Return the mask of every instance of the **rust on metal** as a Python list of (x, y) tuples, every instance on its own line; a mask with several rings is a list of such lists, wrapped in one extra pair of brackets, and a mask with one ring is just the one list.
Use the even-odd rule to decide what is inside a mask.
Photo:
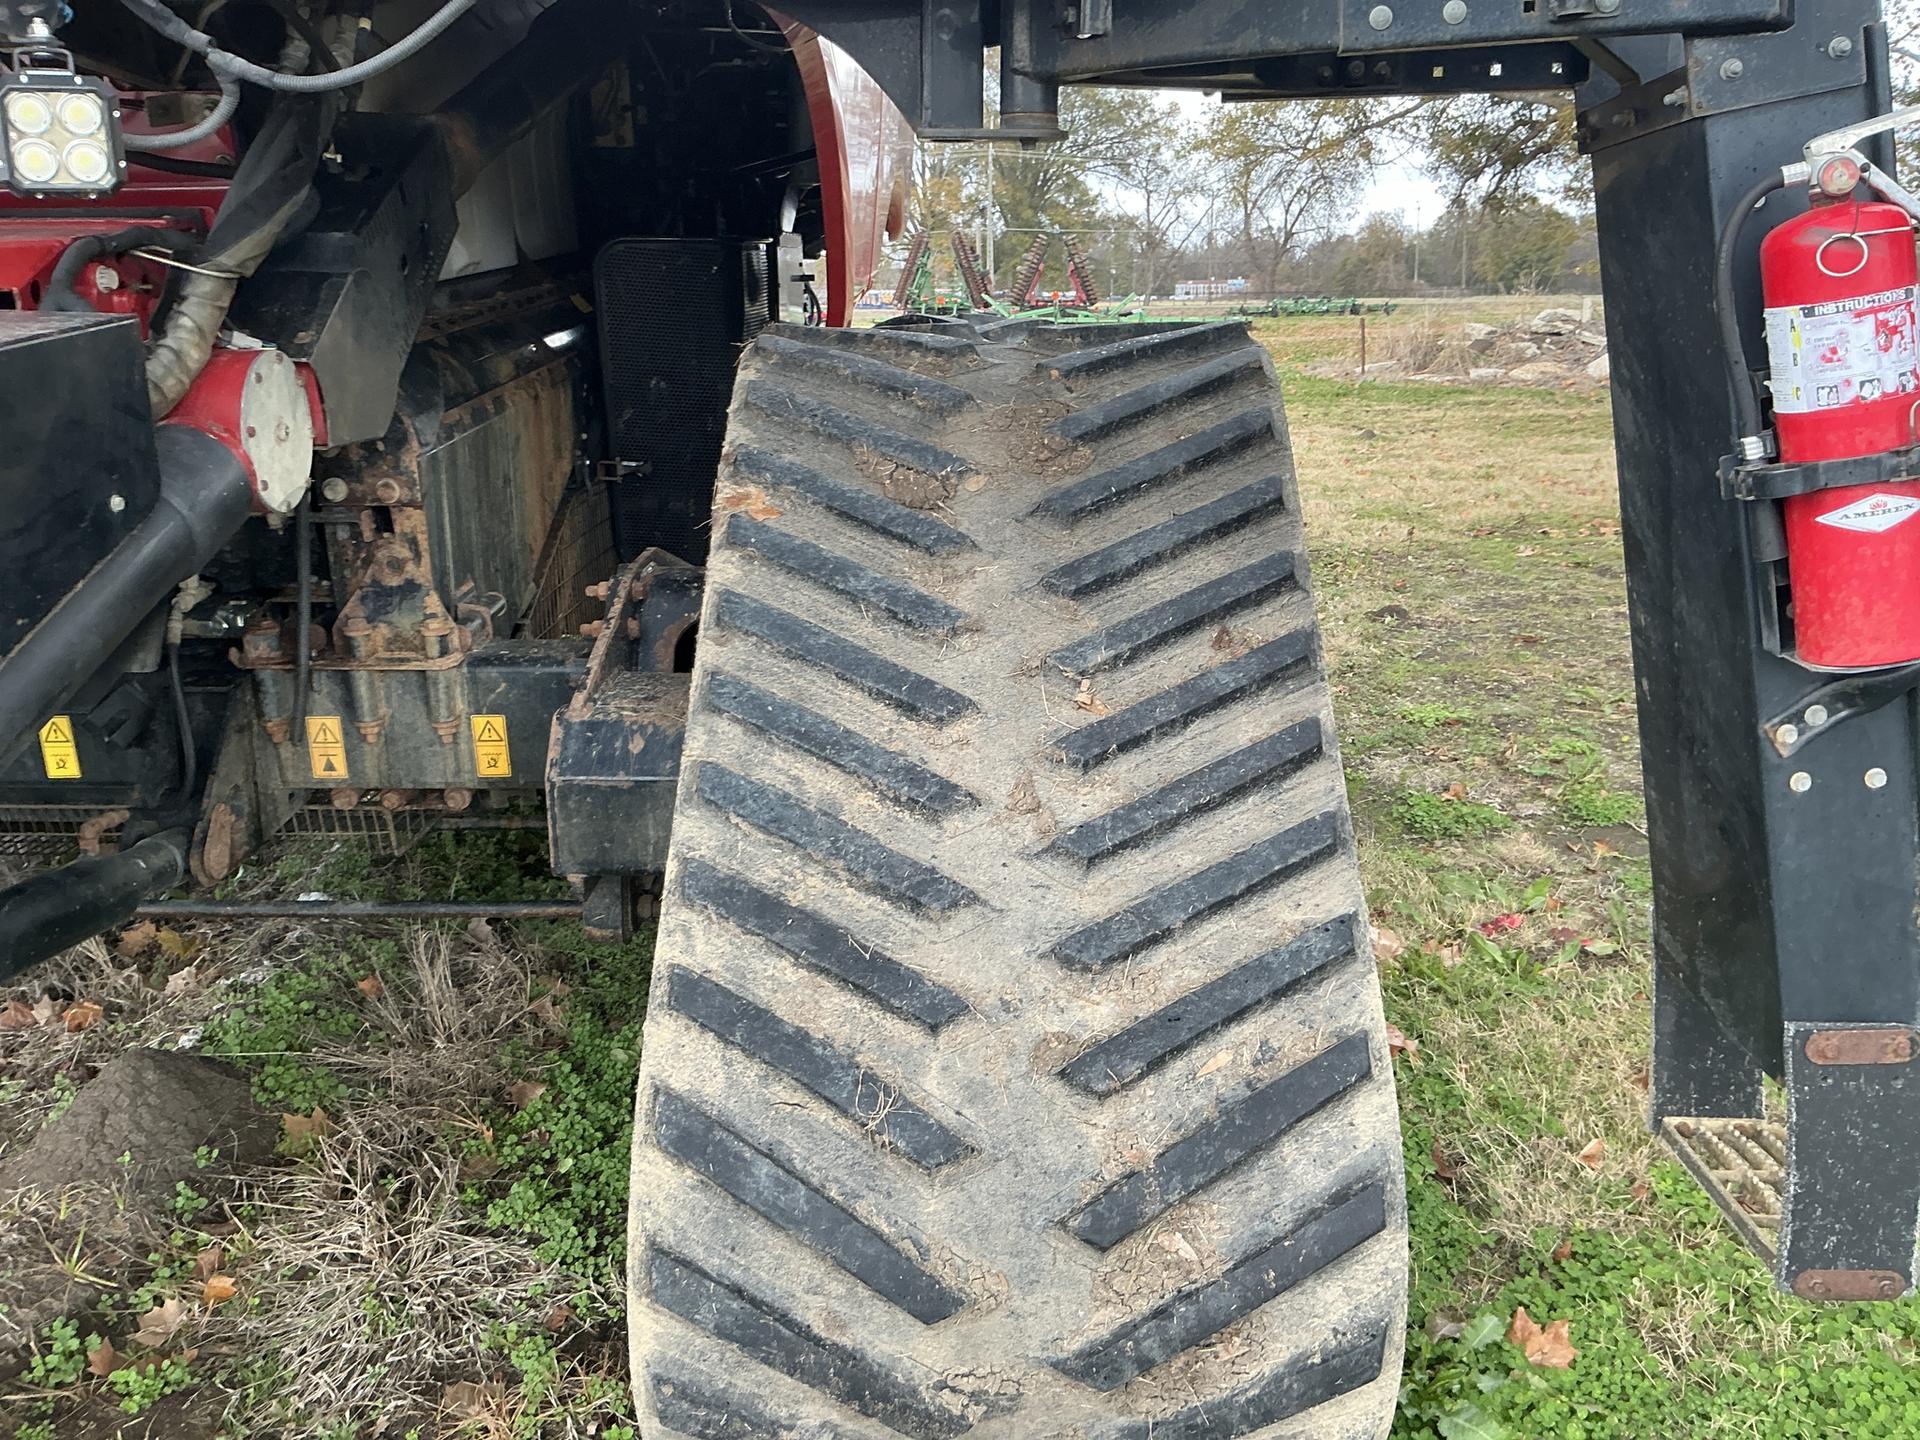
[(77, 828), (76, 837), (78, 848), (86, 855), (111, 854), (118, 846), (107, 839), (109, 832), (117, 832), (131, 817), (131, 812), (123, 807), (104, 811), (82, 822)]
[(1867, 1269), (1824, 1269), (1803, 1271), (1794, 1278), (1792, 1287), (1795, 1294), (1806, 1300), (1829, 1302), (1890, 1300), (1900, 1298), (1908, 1288), (1907, 1279), (1894, 1271)]
[(1913, 1031), (1903, 1027), (1850, 1027), (1813, 1032), (1805, 1042), (1805, 1055), (1813, 1064), (1824, 1066), (1842, 1065), (1851, 1066), (1907, 1064), (1913, 1057)]

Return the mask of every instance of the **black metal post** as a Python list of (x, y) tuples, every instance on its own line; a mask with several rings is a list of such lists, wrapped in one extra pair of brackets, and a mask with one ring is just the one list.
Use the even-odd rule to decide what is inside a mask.
[[(1920, 1146), (1914, 1146), (1910, 1033), (1920, 1015), (1920, 936), (1916, 932), (1916, 725), (1911, 699), (1852, 719), (1785, 758), (1762, 736), (1761, 721), (1796, 709), (1823, 678), (1767, 651), (1774, 525), (1759, 503), (1721, 498), (1715, 464), (1734, 447), (1736, 429), (1713, 297), (1715, 240), (1738, 199), (1769, 171), (1796, 160), (1806, 139), (1874, 113), (1871, 84), (1856, 54), (1878, 7), (1849, 0), (1802, 7), (1790, 32), (1688, 44), (1687, 66), (1589, 112), (1606, 299), (1625, 549), (1654, 876), (1655, 1022), (1652, 1117), (1757, 1115), (1762, 1070), (1786, 1081), (1792, 1113), (1775, 1262), (1780, 1283), (1812, 1298), (1874, 1298), (1910, 1290), (1920, 1195)], [(1769, 202), (1745, 234), (1735, 292), (1754, 361), (1761, 305), (1752, 255), (1764, 230), (1805, 199), (1788, 194)], [(1673, 83), (1696, 115), (1661, 116), (1659, 92)], [(1887, 1043), (1820, 1039), (1858, 1026)]]

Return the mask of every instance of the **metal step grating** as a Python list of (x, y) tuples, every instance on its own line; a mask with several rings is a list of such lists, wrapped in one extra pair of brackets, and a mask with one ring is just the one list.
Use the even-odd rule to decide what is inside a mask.
[(1786, 1180), (1787, 1132), (1783, 1124), (1748, 1118), (1675, 1117), (1664, 1120), (1659, 1134), (1683, 1165), (1690, 1171), (1753, 1250), (1771, 1261), (1776, 1253)]

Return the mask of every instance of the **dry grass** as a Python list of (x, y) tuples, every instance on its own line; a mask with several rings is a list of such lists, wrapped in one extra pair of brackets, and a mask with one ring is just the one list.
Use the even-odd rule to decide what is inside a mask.
[[(479, 923), (463, 934), (419, 927), (402, 936), (403, 964), (384, 974), (363, 1007), (382, 1043), (332, 1042), (316, 1048), (312, 1058), (352, 1081), (357, 1101), (317, 1136), (304, 1163), (265, 1170), (245, 1180), (241, 1196), (253, 1306), (208, 1333), (210, 1338), (274, 1359), (274, 1404), (294, 1420), (288, 1434), (381, 1433), (443, 1409), (452, 1384), (454, 1417), (512, 1430), (533, 1403), (566, 1414), (593, 1371), (565, 1372), (539, 1397), (498, 1380), (501, 1334), (512, 1325), (554, 1334), (578, 1329), (571, 1305), (613, 1308), (617, 1299), (537, 1258), (527, 1241), (492, 1229), (461, 1193), (474, 1176), (461, 1173), (467, 1141), (488, 1135), (484, 1115), (497, 1108), (510, 1080), (509, 1041), (532, 1039), (543, 1023), (529, 1008), (534, 965), (528, 954)], [(241, 1392), (235, 1407), (251, 1410), (259, 1397)]]

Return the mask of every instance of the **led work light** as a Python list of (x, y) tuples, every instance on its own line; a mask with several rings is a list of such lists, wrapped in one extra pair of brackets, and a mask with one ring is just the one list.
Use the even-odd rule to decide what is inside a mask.
[(13, 193), (36, 197), (106, 194), (117, 188), (125, 173), (124, 151), (118, 125), (119, 111), (114, 93), (105, 81), (60, 70), (20, 69), (0, 83), (0, 133), (5, 139), (0, 151), (0, 173)]

